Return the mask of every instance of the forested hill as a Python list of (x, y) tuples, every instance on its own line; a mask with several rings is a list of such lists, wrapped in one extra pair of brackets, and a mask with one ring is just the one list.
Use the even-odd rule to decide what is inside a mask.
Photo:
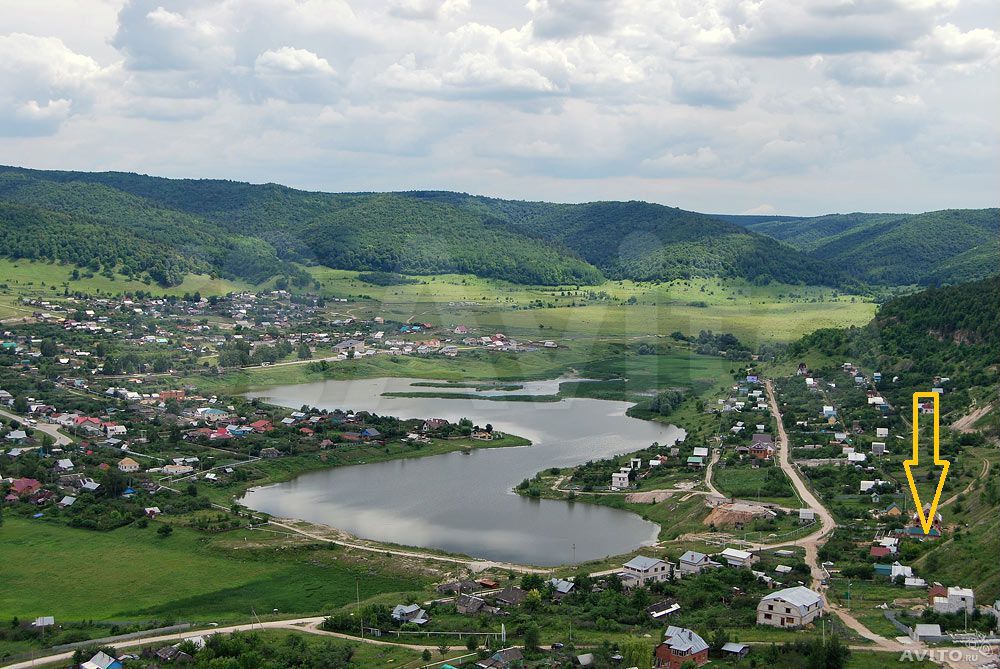
[(789, 246), (712, 216), (641, 201), (559, 204), (503, 200), (448, 192), (409, 192), (410, 197), (433, 202), (446, 202), (503, 222), (510, 228), (565, 246), (612, 277), (648, 280), (683, 278), (702, 275), (740, 277), (759, 282), (776, 281), (828, 285), (850, 285), (854, 283), (847, 274), (806, 256)]
[(1000, 265), (1000, 208), (963, 210), (955, 209), (915, 214), (874, 214), (866, 213), (836, 214), (807, 218), (721, 215), (722, 219), (740, 224), (749, 229), (783, 241), (832, 266), (848, 270), (872, 284), (945, 284), (971, 280), (996, 274)]
[(815, 351), (840, 361), (848, 360), (860, 363), (869, 369), (882, 371), (883, 379), (880, 389), (898, 404), (905, 403), (913, 391), (930, 391), (935, 377), (947, 377), (951, 379), (942, 398), (945, 410), (966, 409), (971, 395), (988, 387), (991, 401), (999, 380), (997, 363), (1000, 358), (1000, 278), (992, 277), (984, 280), (929, 290), (887, 302), (868, 326), (858, 328), (817, 330), (791, 346), (791, 356), (800, 357)]
[[(49, 258), (113, 268), (137, 276), (149, 275), (162, 284), (177, 284), (186, 271), (203, 271), (256, 281), (278, 273), (301, 278), (300, 265), (320, 264), (336, 268), (422, 274), (460, 272), (530, 284), (592, 284), (605, 277), (662, 280), (700, 276), (738, 277), (762, 283), (775, 280), (793, 283), (854, 286), (845, 275), (759, 234), (709, 216), (642, 202), (613, 202), (572, 205), (495, 200), (454, 193), (325, 193), (301, 191), (273, 184), (258, 185), (218, 180), (175, 180), (124, 173), (86, 173), (0, 168), (0, 252), (12, 257)], [(101, 243), (82, 240), (74, 225)]]
[(564, 204), (503, 200), (450, 192), (364, 193), (327, 193), (302, 191), (274, 184), (255, 185), (223, 180), (176, 180), (119, 172), (89, 173), (0, 167), (0, 254), (16, 258), (52, 258), (176, 286), (189, 271), (257, 282), (279, 274), (303, 284), (310, 279), (301, 266), (316, 264), (343, 269), (423, 274), (457, 272), (530, 284), (594, 284), (604, 279), (668, 280), (698, 276), (733, 277), (760, 283), (776, 281), (856, 289), (867, 283), (955, 282), (971, 268), (984, 275), (996, 252), (976, 241), (991, 227), (988, 218), (957, 214), (954, 229), (942, 243), (903, 244), (924, 222), (878, 228), (875, 218), (855, 227), (839, 221), (823, 232), (823, 244), (806, 244), (800, 235), (786, 234), (789, 245), (759, 233), (752, 227), (778, 235), (769, 225), (795, 225), (798, 219), (732, 220), (641, 201)]

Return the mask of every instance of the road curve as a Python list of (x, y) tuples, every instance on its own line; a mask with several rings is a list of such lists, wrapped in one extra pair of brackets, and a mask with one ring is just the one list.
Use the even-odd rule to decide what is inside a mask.
[[(811, 569), (812, 581), (812, 589), (820, 593), (826, 609), (839, 617), (845, 625), (864, 638), (874, 643), (882, 650), (900, 652), (908, 648), (912, 650), (921, 646), (917, 644), (904, 645), (894, 640), (885, 638), (871, 631), (849, 612), (828, 602), (825, 590), (820, 581), (827, 575), (819, 561), (818, 550), (836, 526), (834, 518), (805, 484), (798, 470), (791, 462), (789, 441), (783, 423), (772, 380), (765, 380), (765, 386), (772, 414), (778, 427), (778, 439), (777, 448), (779, 465), (788, 476), (802, 500), (817, 513), (820, 524), (820, 529), (806, 537), (793, 542), (787, 542), (779, 545), (796, 545), (805, 548), (805, 561)], [(776, 544), (755, 546), (754, 550), (777, 547)]]
[(36, 425), (28, 425), (29, 419), (4, 410), (0, 410), (0, 416), (17, 421), (29, 429), (40, 431), (53, 437), (56, 445), (63, 446), (71, 444), (72, 440), (60, 431), (55, 425), (48, 423), (39, 423)]

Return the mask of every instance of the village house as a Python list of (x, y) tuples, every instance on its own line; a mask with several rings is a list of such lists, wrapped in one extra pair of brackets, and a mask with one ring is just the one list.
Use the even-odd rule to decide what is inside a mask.
[(574, 582), (558, 578), (553, 578), (548, 581), (553, 590), (553, 598), (558, 600), (570, 593), (575, 586)]
[(612, 472), (610, 488), (613, 490), (619, 490), (628, 488), (630, 484), (629, 479), (629, 472), (625, 471), (621, 471), (613, 473)]
[(523, 654), (520, 648), (508, 648), (497, 651), (487, 658), (477, 661), (475, 665), (476, 669), (509, 669), (515, 665), (519, 666), (523, 661)]
[(623, 583), (628, 587), (644, 587), (649, 583), (668, 580), (673, 572), (672, 564), (661, 559), (642, 556), (636, 556), (623, 565), (621, 576)]
[(954, 586), (948, 587), (945, 596), (935, 596), (931, 599), (934, 611), (940, 613), (951, 613), (966, 612), (972, 614), (975, 610), (975, 595), (972, 589)]
[(129, 457), (125, 457), (118, 462), (118, 469), (124, 473), (134, 473), (140, 471), (140, 464), (135, 460)]
[(482, 613), (486, 613), (494, 615), (499, 615), (503, 611), (498, 607), (489, 605), (483, 598), (469, 594), (461, 594), (456, 601), (456, 612), (463, 615), (476, 615)]
[(768, 459), (772, 457), (775, 451), (773, 440), (770, 434), (754, 433), (752, 436), (749, 452), (752, 457), (759, 459)]
[(726, 564), (731, 567), (750, 567), (754, 561), (754, 555), (749, 552), (733, 548), (727, 548), (718, 555)]
[(705, 640), (692, 630), (669, 625), (664, 636), (664, 641), (657, 646), (654, 652), (654, 667), (658, 669), (678, 669), (688, 663), (693, 663), (696, 667), (708, 663), (708, 656), (709, 646)]
[(681, 577), (693, 574), (699, 574), (705, 569), (720, 567), (720, 564), (710, 559), (708, 555), (695, 551), (688, 550), (680, 557), (677, 571)]
[(757, 607), (757, 624), (786, 628), (801, 627), (810, 623), (822, 614), (823, 602), (819, 594), (803, 586), (797, 586), (769, 593), (762, 598)]
[(394, 607), (391, 615), (394, 621), (401, 623), (413, 623), (418, 625), (422, 625), (430, 621), (426, 611), (416, 604), (404, 605), (401, 604)]

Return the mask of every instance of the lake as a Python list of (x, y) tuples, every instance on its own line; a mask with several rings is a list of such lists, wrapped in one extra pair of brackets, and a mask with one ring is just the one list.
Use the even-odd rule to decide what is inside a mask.
[[(400, 544), (446, 550), (486, 559), (548, 566), (574, 562), (579, 562), (624, 553), (655, 541), (660, 527), (630, 512), (590, 504), (525, 498), (511, 491), (518, 482), (550, 467), (565, 467), (643, 448), (654, 442), (673, 443), (685, 434), (680, 428), (626, 417), (628, 403), (574, 397), (556, 402), (514, 402), (472, 399), (382, 397), (382, 393), (415, 391), (450, 392), (446, 389), (411, 386), (417, 379), (381, 378), (349, 381), (329, 381), (278, 387), (247, 395), (298, 410), (303, 404), (323, 409), (363, 410), (405, 418), (444, 418), (454, 422), (465, 416), (475, 423), (528, 438), (534, 443), (526, 447), (484, 449), (336, 468), (306, 473), (288, 482), (251, 489), (241, 502), (250, 508), (276, 516), (298, 518), (339, 528), (359, 537)], [(515, 395), (556, 393), (562, 379), (526, 383)], [(471, 388), (454, 388), (454, 392), (473, 393)], [(502, 395), (504, 391), (490, 390), (489, 395)]]

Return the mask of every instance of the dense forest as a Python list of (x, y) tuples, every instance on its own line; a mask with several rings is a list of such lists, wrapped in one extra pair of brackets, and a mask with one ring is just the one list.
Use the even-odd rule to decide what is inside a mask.
[(720, 216), (754, 231), (783, 241), (832, 267), (854, 273), (869, 283), (899, 285), (915, 284), (924, 285), (951, 284), (995, 275), (1000, 264), (1000, 248), (996, 242), (1000, 233), (1000, 209), (980, 209), (975, 210), (946, 210), (916, 214), (836, 214), (811, 218)]
[[(996, 210), (937, 212), (915, 216), (857, 214), (811, 219), (713, 216), (640, 201), (567, 204), (505, 200), (441, 191), (394, 193), (327, 193), (302, 191), (274, 184), (255, 185), (223, 180), (176, 180), (119, 172), (94, 173), (32, 170), (0, 166), (0, 254), (15, 258), (52, 258), (174, 286), (190, 271), (257, 282), (279, 274), (303, 286), (309, 277), (300, 267), (312, 265), (371, 272), (376, 276), (457, 272), (527, 284), (557, 285), (598, 283), (605, 278), (655, 281), (707, 276), (740, 278), (763, 285), (772, 281), (861, 289), (867, 284), (951, 283), (996, 272), (996, 244), (982, 245), (983, 235), (997, 236)], [(947, 226), (948, 235), (924, 234)]]

